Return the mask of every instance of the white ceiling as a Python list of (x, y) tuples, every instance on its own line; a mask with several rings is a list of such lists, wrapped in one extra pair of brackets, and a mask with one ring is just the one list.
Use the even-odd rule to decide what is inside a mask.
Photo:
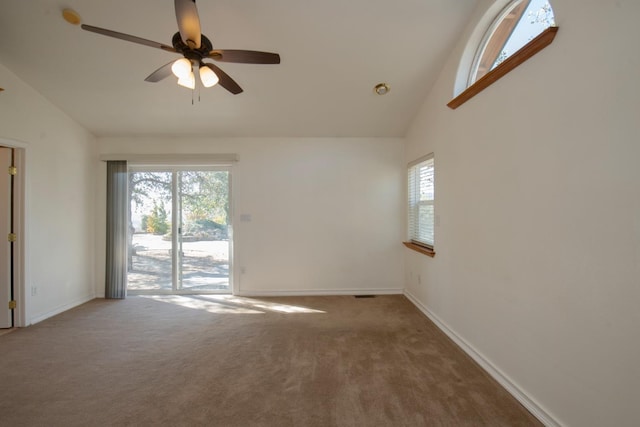
[[(176, 54), (84, 31), (62, 20), (61, 10), (69, 6), (80, 14), (83, 23), (133, 35), (169, 45), (177, 28), (173, 0), (0, 0), (0, 62), (97, 136), (144, 135), (279, 136), (402, 136), (441, 69), (442, 64), (470, 16), (477, 0), (197, 0), (203, 34), (213, 41), (214, 48), (260, 50), (280, 53), (282, 64), (274, 65), (216, 63), (243, 87), (244, 92), (234, 96), (219, 86), (202, 90), (192, 106), (192, 91), (178, 86), (171, 77), (157, 83), (146, 83), (144, 78), (163, 64), (178, 58)], [(392, 88), (386, 96), (374, 95), (373, 86), (386, 81)], [(0, 88), (11, 89), (0, 81)]]

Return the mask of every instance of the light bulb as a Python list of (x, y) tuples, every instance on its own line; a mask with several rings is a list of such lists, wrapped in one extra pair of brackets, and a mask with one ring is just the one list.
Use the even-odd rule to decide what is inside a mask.
[(217, 75), (207, 66), (201, 66), (199, 70), (200, 78), (202, 82), (203, 86), (208, 88), (213, 86), (218, 83), (219, 79)]
[(186, 78), (192, 71), (192, 66), (191, 61), (186, 58), (182, 58), (175, 61), (171, 67), (172, 72), (176, 77), (181, 78)]
[(191, 89), (195, 89), (195, 77), (193, 71), (186, 76), (187, 77), (182, 77), (178, 79), (178, 84), (181, 86)]

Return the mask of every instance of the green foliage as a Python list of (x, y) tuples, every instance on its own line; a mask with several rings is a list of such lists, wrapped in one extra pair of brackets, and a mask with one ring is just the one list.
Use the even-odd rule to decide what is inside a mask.
[(217, 223), (224, 224), (228, 224), (229, 200), (228, 190), (229, 186), (228, 178), (229, 174), (225, 171), (187, 171), (182, 173), (181, 180), (180, 191), (184, 210), (188, 221), (208, 220)]
[(141, 231), (147, 231), (148, 227), (148, 222), (149, 216), (147, 215), (143, 215), (141, 218)]
[(146, 231), (153, 234), (158, 235), (162, 235), (166, 234), (169, 230), (169, 224), (167, 221), (167, 214), (163, 204), (158, 205), (158, 204), (154, 202), (154, 207), (151, 214), (147, 216), (146, 225)]
[(152, 197), (166, 202), (170, 200), (171, 192), (171, 173), (163, 172), (129, 172), (129, 186), (130, 196), (137, 206), (142, 206), (147, 199)]
[(183, 230), (183, 240), (186, 241), (213, 240), (222, 240), (228, 238), (228, 226), (226, 225), (217, 223), (207, 219), (201, 219), (187, 223)]
[(142, 217), (142, 230), (156, 234), (165, 234), (170, 228), (167, 222), (167, 215), (164, 207), (167, 203), (171, 206), (172, 180), (175, 175), (178, 181), (178, 194), (182, 211), (183, 228), (191, 227), (208, 235), (207, 229), (211, 230), (212, 224), (217, 224), (219, 230), (218, 235), (226, 235), (226, 227), (228, 223), (229, 207), (229, 173), (225, 171), (180, 171), (175, 174), (171, 172), (133, 172), (129, 174), (129, 185), (131, 202), (131, 209), (148, 213), (151, 203), (153, 203), (153, 212)]
[(210, 220), (206, 219), (203, 219), (195, 221), (196, 228), (197, 227), (204, 230), (213, 230), (217, 229), (219, 230), (226, 229), (226, 227), (225, 226)]

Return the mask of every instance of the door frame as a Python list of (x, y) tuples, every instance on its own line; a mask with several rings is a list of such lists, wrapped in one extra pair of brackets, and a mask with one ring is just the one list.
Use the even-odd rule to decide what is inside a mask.
[(28, 272), (26, 268), (25, 257), (27, 245), (28, 234), (27, 225), (25, 219), (25, 207), (27, 183), (27, 143), (12, 139), (0, 137), (0, 146), (14, 149), (14, 164), (17, 168), (18, 172), (14, 177), (14, 186), (13, 190), (14, 204), (13, 220), (14, 222), (14, 231), (17, 235), (17, 239), (14, 243), (14, 250), (13, 267), (14, 273), (13, 294), (13, 298), (17, 303), (14, 313), (14, 327), (22, 327), (27, 326), (27, 315), (30, 304), (30, 293), (26, 293), (26, 285)]
[(178, 242), (178, 234), (177, 229), (179, 225), (176, 216), (181, 209), (180, 202), (174, 195), (177, 191), (178, 182), (177, 177), (178, 172), (185, 171), (224, 171), (228, 173), (228, 199), (229, 209), (227, 221), (228, 221), (228, 257), (229, 267), (228, 271), (229, 289), (223, 292), (209, 291), (203, 292), (209, 294), (230, 294), (235, 295), (236, 289), (233, 271), (234, 259), (233, 214), (233, 168), (230, 164), (200, 163), (195, 164), (178, 162), (176, 163), (161, 163), (133, 162), (129, 161), (127, 165), (128, 174), (132, 172), (166, 172), (172, 174), (172, 184), (171, 188), (172, 196), (172, 219), (171, 223), (172, 231), (172, 291), (136, 291), (136, 294), (144, 294), (149, 293), (158, 294), (167, 293), (179, 295), (193, 293), (175, 289), (178, 283), (181, 267), (177, 249), (179, 247)]

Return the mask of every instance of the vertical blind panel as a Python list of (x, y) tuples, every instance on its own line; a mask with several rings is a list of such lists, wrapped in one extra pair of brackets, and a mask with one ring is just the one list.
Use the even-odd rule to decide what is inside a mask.
[(432, 156), (418, 163), (410, 165), (408, 171), (408, 210), (409, 240), (428, 245), (433, 247), (434, 241), (434, 225), (435, 219), (434, 202), (435, 198), (434, 175), (434, 160)]
[(107, 203), (106, 254), (105, 298), (126, 298), (127, 246), (128, 220), (127, 216), (128, 192), (128, 174), (126, 161), (108, 161), (107, 166)]

